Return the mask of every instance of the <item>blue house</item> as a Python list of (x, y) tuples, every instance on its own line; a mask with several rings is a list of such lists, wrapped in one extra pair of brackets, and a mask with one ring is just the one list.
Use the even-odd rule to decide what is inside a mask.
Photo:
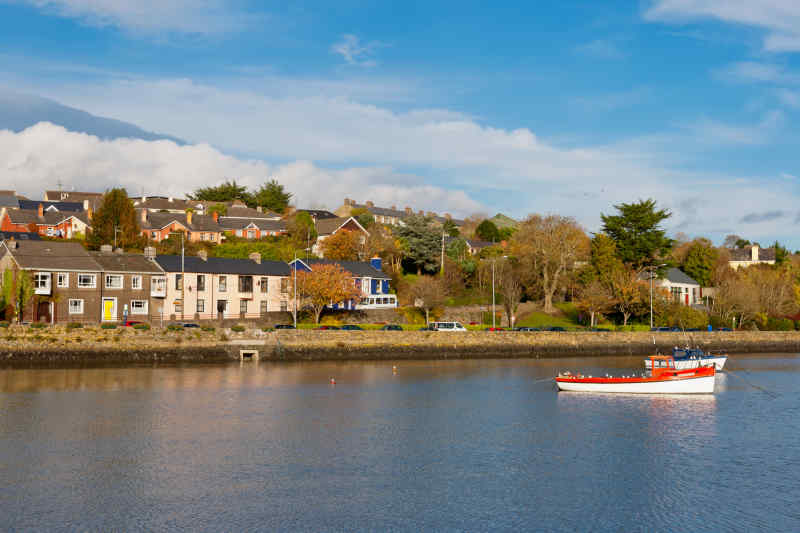
[(395, 294), (390, 294), (390, 277), (382, 271), (382, 260), (377, 257), (368, 262), (331, 260), (325, 259), (312, 259), (306, 260), (298, 259), (289, 263), (291, 269), (297, 267), (299, 271), (310, 271), (312, 266), (320, 264), (327, 265), (337, 265), (352, 275), (356, 287), (361, 290), (361, 301), (353, 301), (341, 302), (331, 305), (331, 309), (354, 309), (359, 310), (397, 308), (397, 298)]

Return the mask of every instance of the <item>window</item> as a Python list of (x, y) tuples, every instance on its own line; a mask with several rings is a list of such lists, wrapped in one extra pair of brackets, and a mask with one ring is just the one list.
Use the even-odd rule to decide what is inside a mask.
[(123, 289), (123, 275), (113, 275), (109, 274), (105, 276), (105, 288), (112, 289)]
[(289, 279), (287, 278), (282, 278), (281, 281), (281, 292), (284, 293), (288, 292), (288, 287)]
[(60, 288), (68, 288), (69, 286), (69, 274), (67, 273), (58, 273), (57, 276), (57, 287)]
[(78, 288), (96, 288), (96, 274), (78, 274)]
[(200, 291), (205, 291), (205, 275), (198, 275), (197, 278), (197, 290)]
[(282, 312), (287, 312), (288, 310), (288, 302), (284, 300), (285, 301), (281, 301), (280, 306), (281, 313)]
[(236, 236), (238, 237), (242, 237), (242, 230), (236, 230), (235, 233)]
[(158, 236), (158, 232), (154, 231), (152, 231), (151, 234), (151, 239), (156, 240), (157, 240)]
[(247, 233), (247, 238), (250, 239), (255, 239), (255, 237), (256, 235), (254, 230), (248, 230)]
[(260, 313), (263, 317), (268, 311), (268, 302), (265, 300), (260, 302)]
[(239, 293), (253, 293), (253, 276), (238, 276)]
[(226, 292), (227, 290), (227, 277), (225, 276), (220, 276), (219, 279), (219, 291), (222, 292)]
[(248, 300), (240, 300), (240, 313), (242, 314), (246, 314), (247, 312), (247, 308)]
[(84, 303), (84, 299), (69, 299), (68, 304), (68, 314), (83, 314)]
[(263, 295), (268, 293), (269, 278), (267, 277), (261, 277), (260, 280), (260, 291)]
[(199, 313), (204, 313), (204, 299), (198, 299), (197, 302), (196, 312)]
[(182, 314), (183, 312), (183, 301), (180, 299), (174, 301), (174, 312), (177, 314)]
[(165, 294), (166, 292), (166, 278), (162, 277), (152, 277), (151, 280), (151, 292)]
[(142, 276), (140, 275), (132, 275), (131, 278), (131, 288), (134, 290), (141, 290), (142, 288)]
[(217, 313), (223, 316), (227, 309), (227, 300), (218, 300), (217, 303)]
[(183, 286), (183, 275), (181, 274), (176, 274), (175, 277), (175, 290), (182, 290)]
[(148, 304), (147, 300), (131, 300), (130, 304), (131, 314), (144, 315), (148, 314)]
[(213, 232), (210, 236), (210, 240), (213, 242), (217, 241), (216, 240), (216, 234), (214, 233)]
[(36, 273), (34, 276), (34, 289), (48, 289), (50, 285), (50, 273)]

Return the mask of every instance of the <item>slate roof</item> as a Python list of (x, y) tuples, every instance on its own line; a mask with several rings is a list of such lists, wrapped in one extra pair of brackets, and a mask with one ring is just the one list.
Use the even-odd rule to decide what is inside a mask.
[(89, 200), (91, 204), (102, 200), (103, 193), (93, 192), (60, 191), (45, 191), (45, 196), (53, 201), (61, 201), (82, 203), (86, 200)]
[(261, 230), (282, 232), (287, 231), (287, 226), (286, 222), (281, 220), (261, 219), (233, 218), (225, 217), (219, 217), (219, 225), (226, 230), (237, 230), (244, 229), (252, 224)]
[(314, 219), (324, 219), (337, 218), (337, 215), (331, 212), (326, 210), (308, 209), (298, 209), (297, 212), (303, 212), (307, 213)]
[(334, 218), (318, 219), (315, 224), (318, 235), (326, 236), (332, 234), (349, 220), (352, 219), (357, 223), (353, 217), (338, 217)]
[(4, 194), (0, 194), (0, 207), (4, 207), (17, 208), (19, 207), (19, 200), (15, 195), (11, 194), (10, 195)]
[(145, 257), (141, 254), (127, 254), (96, 252), (89, 253), (105, 272), (128, 272), (158, 274), (163, 273), (162, 269), (153, 261)]
[(8, 247), (8, 243), (6, 240), (2, 245), (13, 257), (19, 266), (24, 269), (98, 272), (102, 270), (100, 266), (84, 248), (81, 244), (68, 242), (38, 241), (17, 241), (16, 248), (12, 249)]
[(143, 202), (141, 197), (137, 197), (131, 198), (136, 208), (144, 208), (157, 211), (162, 210), (177, 210), (184, 211), (189, 208), (194, 208), (202, 203), (200, 202), (182, 199), (172, 198), (172, 202), (168, 197), (162, 197), (156, 196), (152, 197), (148, 196)]
[(188, 225), (186, 213), (148, 213), (146, 222), (141, 220), (141, 211), (139, 211), (139, 219), (140, 227), (145, 230), (161, 229), (169, 225), (173, 222), (177, 222), (186, 227), (191, 231), (200, 231), (219, 232), (224, 231), (223, 227), (215, 220), (212, 215), (204, 215), (192, 214), (192, 223)]
[(699, 283), (679, 269), (674, 267), (668, 269), (666, 273), (665, 278), (669, 281), (673, 283), (688, 284), (699, 285)]
[(39, 218), (38, 209), (31, 210), (29, 209), (8, 209), (7, 213), (12, 224), (34, 224), (54, 226), (73, 216), (88, 225), (90, 223), (88, 216), (85, 212), (76, 212), (44, 211), (43, 216)]
[(280, 218), (280, 215), (268, 209), (261, 211), (244, 206), (232, 206), (227, 207), (225, 217), (230, 218), (268, 219), (276, 220)]
[(34, 200), (19, 200), (19, 208), (23, 210), (38, 210), (38, 206), (42, 204), (44, 211), (51, 207), (55, 207), (59, 212), (79, 212), (83, 211), (83, 202), (66, 202), (56, 201)]
[[(747, 262), (752, 261), (752, 246), (746, 246), (743, 248), (730, 250), (730, 261), (740, 261)], [(773, 261), (776, 259), (775, 248), (758, 248), (758, 257), (759, 261)]]
[[(369, 206), (365, 204), (356, 204), (354, 203), (350, 205), (351, 209), (364, 209), (374, 215), (393, 217), (400, 219), (404, 219), (412, 215), (419, 215), (418, 211), (409, 213), (404, 210), (395, 209), (375, 206)], [(446, 217), (437, 215), (433, 215), (432, 219), (442, 224), (449, 219)], [(459, 219), (449, 218), (456, 226), (460, 226), (464, 225), (464, 221)], [(423, 214), (423, 216), (427, 216), (427, 214)]]
[[(205, 260), (195, 256), (186, 256), (184, 260), (184, 272), (232, 275), (289, 276), (290, 272), (289, 265), (285, 262), (262, 260), (260, 264), (248, 259), (240, 259), (209, 257)], [(158, 255), (155, 260), (164, 271), (171, 272), (181, 272), (181, 256), (175, 255)]]
[(0, 241), (10, 239), (12, 238), (19, 241), (24, 240), (33, 240), (40, 241), (41, 239), (40, 234), (33, 232), (20, 232), (0, 231)]
[(383, 272), (374, 268), (370, 262), (352, 261), (346, 261), (322, 259), (297, 259), (310, 267), (311, 266), (320, 264), (325, 265), (338, 265), (343, 269), (357, 277), (368, 277), (378, 279), (391, 280), (390, 276)]

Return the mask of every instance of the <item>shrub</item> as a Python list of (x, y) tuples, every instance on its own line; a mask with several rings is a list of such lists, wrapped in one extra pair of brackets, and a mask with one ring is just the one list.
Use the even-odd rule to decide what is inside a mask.
[(5, 321), (1, 321), (3, 322), (0, 322), (0, 328), (7, 328), (10, 326), (9, 322)]
[(42, 329), (47, 327), (48, 326), (44, 323), (39, 322), (35, 322), (29, 325), (29, 327), (32, 329)]
[(32, 338), (36, 341), (40, 341), (45, 340), (43, 339), (46, 338), (41, 335), (37, 334)]
[(179, 325), (171, 324), (167, 326), (167, 330), (172, 331), (182, 331), (183, 329), (183, 327)]
[(69, 330), (70, 330), (83, 328), (83, 324), (74, 322), (66, 324), (66, 329)]
[(274, 328), (267, 326), (264, 327), (260, 329), (264, 332), (273, 332), (274, 330)]
[(235, 325), (231, 327), (231, 330), (234, 332), (244, 332), (246, 328), (244, 327), (246, 326), (239, 325)]
[(789, 331), (794, 330), (794, 322), (787, 318), (781, 318), (771, 317), (767, 319), (766, 329), (770, 331)]
[(137, 324), (133, 326), (135, 330), (150, 330), (151, 328), (149, 324), (141, 323), (143, 324)]
[(211, 326), (203, 326), (201, 329), (206, 332), (213, 332), (215, 331), (215, 327)]
[(103, 324), (99, 327), (104, 330), (113, 330), (117, 328), (116, 324)]

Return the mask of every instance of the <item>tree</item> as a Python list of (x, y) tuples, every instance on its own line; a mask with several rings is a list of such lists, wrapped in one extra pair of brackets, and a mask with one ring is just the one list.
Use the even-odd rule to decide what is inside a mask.
[(453, 237), (460, 237), (460, 231), (457, 225), (452, 220), (448, 218), (443, 224), (443, 230), (448, 236)]
[(200, 201), (227, 202), (238, 200), (250, 205), (252, 204), (252, 197), (245, 186), (239, 186), (234, 179), (233, 181), (226, 181), (222, 184), (214, 187), (197, 188), (193, 194), (188, 195), (189, 199)]
[(354, 261), (359, 259), (359, 252), (361, 248), (361, 235), (359, 232), (344, 230), (340, 230), (324, 239), (321, 244), (322, 255), (327, 259), (340, 260), (349, 260)]
[(615, 302), (607, 285), (598, 280), (592, 280), (589, 284), (584, 286), (580, 292), (577, 302), (577, 308), (581, 311), (589, 314), (590, 319), (589, 326), (594, 327), (597, 323), (597, 316), (614, 308)]
[(446, 297), (443, 281), (439, 278), (430, 276), (425, 276), (418, 279), (411, 288), (411, 294), (414, 302), (414, 306), (424, 310), (426, 317), (426, 325), (429, 321), (429, 313), (434, 309), (443, 305)]
[(140, 245), (142, 240), (137, 214), (133, 204), (124, 189), (118, 188), (104, 193), (101, 205), (94, 214), (91, 221), (92, 227), (90, 238), (90, 244), (96, 248), (104, 244), (111, 244), (116, 243), (119, 248), (126, 248)]
[(260, 187), (251, 197), (251, 201), (253, 205), (266, 208), (278, 213), (284, 213), (293, 195), (285, 190), (283, 186), (273, 178)]
[(23, 317), (23, 313), (25, 308), (34, 296), (34, 290), (33, 281), (30, 273), (16, 268), (6, 268), (3, 274), (2, 297), (2, 302), (7, 314), (11, 313), (13, 320), (21, 321)]
[(351, 210), (350, 215), (356, 219), (360, 225), (361, 225), (365, 228), (371, 226), (375, 223), (375, 219), (373, 215), (365, 208), (356, 208)]
[(317, 240), (317, 232), (314, 222), (309, 213), (302, 211), (298, 211), (291, 215), (287, 220), (287, 229), (288, 235), (295, 248), (309, 248)]
[[(311, 266), (311, 271), (298, 270), (296, 275), (297, 281), (297, 296), (303, 307), (309, 307), (313, 312), (316, 324), (319, 324), (321, 315), (327, 305), (359, 299), (360, 291), (355, 285), (352, 275), (336, 264), (316, 264)], [(292, 276), (290, 286), (294, 281), (294, 276)]]
[(787, 248), (780, 245), (777, 239), (773, 245), (775, 252), (775, 265), (782, 265), (786, 263), (790, 257), (790, 253)]
[(402, 239), (406, 258), (410, 260), (417, 271), (418, 276), (424, 272), (435, 272), (438, 268), (440, 263), (441, 241), (441, 234), (432, 227), (430, 218), (419, 215), (412, 215), (404, 219), (404, 225), (397, 229), (398, 236)]
[(623, 326), (626, 326), (631, 317), (643, 311), (644, 307), (649, 304), (649, 287), (646, 283), (639, 279), (638, 273), (628, 267), (616, 272), (612, 280), (611, 291), (617, 309), (623, 317)]
[(684, 272), (695, 280), (703, 287), (707, 287), (711, 285), (711, 281), (719, 254), (716, 248), (707, 239), (697, 239), (691, 243), (689, 247), (681, 267)]
[(220, 216), (227, 216), (227, 206), (222, 203), (218, 203), (209, 207), (208, 210), (209, 213), (216, 213)]
[(739, 241), (743, 241), (742, 237), (734, 234), (730, 234), (725, 237), (723, 244), (723, 247), (730, 249), (733, 249), (737, 248), (737, 244)]
[(492, 221), (485, 219), (476, 227), (475, 234), (479, 239), (490, 242), (500, 242), (500, 233), (496, 225)]
[(600, 214), (603, 222), (603, 231), (615, 241), (618, 253), (623, 262), (633, 265), (634, 269), (639, 270), (643, 267), (653, 265), (657, 259), (666, 257), (672, 246), (672, 240), (666, 237), (665, 230), (659, 225), (672, 215), (667, 209), (656, 209), (656, 201), (649, 199), (630, 204), (622, 203), (614, 206), (619, 214), (611, 215)]
[(513, 328), (515, 324), (517, 311), (523, 294), (522, 277), (521, 269), (519, 263), (513, 259), (502, 260), (496, 273), (499, 291), (503, 298), (503, 305), (508, 323), (508, 328)]
[(589, 248), (589, 239), (574, 218), (555, 215), (544, 216), (532, 215), (521, 223), (512, 240), (511, 249), (523, 264), (523, 269), (528, 270), (528, 280), (533, 280), (541, 285), (544, 299), (544, 311), (551, 314), (554, 310), (553, 296), (566, 277), (567, 270), (573, 267), (575, 261), (587, 256)]
[(370, 232), (364, 247), (367, 257), (379, 256), (389, 267), (392, 272), (399, 273), (401, 269), (401, 264), (403, 257), (403, 253), (390, 227), (379, 225), (375, 225), (370, 228)]
[(626, 268), (618, 256), (615, 241), (608, 236), (602, 233), (597, 233), (592, 239), (590, 245), (590, 264), (593, 270), (594, 277), (602, 283), (610, 290), (613, 284), (613, 281), (619, 272)]

